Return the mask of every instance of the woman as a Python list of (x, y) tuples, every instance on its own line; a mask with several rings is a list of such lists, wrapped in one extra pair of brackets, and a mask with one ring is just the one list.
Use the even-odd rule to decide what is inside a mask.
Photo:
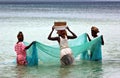
[[(91, 34), (93, 38), (93, 39), (98, 37), (99, 30), (96, 26), (92, 26), (91, 29)], [(104, 45), (104, 43), (103, 34), (101, 37), (101, 44)], [(93, 52), (90, 51), (90, 58), (91, 60), (93, 56)], [(88, 40), (91, 41), (91, 39), (87, 33)], [(101, 60), (101, 57), (100, 59), (96, 59), (96, 61)]]
[[(54, 26), (53, 25), (52, 30), (49, 35), (48, 38), (50, 40), (54, 41), (58, 41), (60, 48), (60, 56), (61, 64), (64, 65), (71, 65), (73, 63), (74, 59), (72, 55), (72, 50), (69, 48), (68, 43), (68, 39), (73, 39), (78, 37), (67, 27), (66, 28), (61, 30), (57, 30), (57, 32), (58, 36), (56, 37), (51, 37), (52, 34), (54, 30)], [(67, 29), (72, 35), (73, 36), (68, 36), (66, 30), (64, 29)]]
[(25, 46), (24, 42), (23, 44), (24, 37), (22, 32), (19, 32), (17, 36), (18, 41), (15, 45), (15, 49), (17, 56), (17, 64), (20, 65), (27, 65), (26, 56), (26, 50), (30, 48), (30, 47), (35, 41), (30, 44), (29, 46)]

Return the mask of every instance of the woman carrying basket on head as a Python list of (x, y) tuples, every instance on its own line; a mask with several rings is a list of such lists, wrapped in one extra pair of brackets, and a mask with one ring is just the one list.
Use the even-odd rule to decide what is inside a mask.
[[(70, 65), (74, 62), (74, 58), (73, 57), (71, 48), (69, 48), (68, 43), (68, 39), (73, 39), (78, 37), (70, 30), (68, 26), (66, 26), (66, 22), (56, 22), (53, 24), (55, 24), (52, 28), (52, 30), (49, 35), (48, 38), (50, 40), (54, 41), (58, 41), (60, 48), (60, 60), (62, 65)], [(56, 37), (51, 37), (54, 30), (55, 28), (57, 31), (58, 36)], [(68, 30), (72, 35), (71, 36), (67, 35), (67, 31), (65, 30)]]

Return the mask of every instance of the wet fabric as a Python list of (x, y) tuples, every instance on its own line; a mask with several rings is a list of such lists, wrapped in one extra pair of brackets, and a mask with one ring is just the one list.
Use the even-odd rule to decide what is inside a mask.
[[(101, 36), (97, 37), (97, 38), (89, 42), (87, 38), (87, 34), (85, 33), (79, 36), (75, 39), (73, 40), (69, 40), (68, 42), (73, 54), (73, 56), (75, 59), (76, 60), (88, 60), (95, 61), (102, 60), (101, 44)], [(30, 49), (27, 50), (27, 59), (28, 65), (33, 66), (31, 65), (46, 64), (60, 63), (60, 47), (58, 45), (60, 44), (56, 44), (56, 46), (54, 45), (49, 45), (49, 44), (47, 45), (40, 42), (36, 42), (36, 43), (32, 45)], [(27, 42), (26, 45), (28, 44)]]

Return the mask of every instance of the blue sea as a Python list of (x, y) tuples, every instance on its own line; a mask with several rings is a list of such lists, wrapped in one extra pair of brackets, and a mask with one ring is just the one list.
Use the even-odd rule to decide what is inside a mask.
[[(120, 78), (120, 32), (120, 2), (40, 2), (36, 3), (0, 3), (0, 78)], [(17, 41), (17, 37), (16, 37), (19, 31), (22, 31), (24, 35), (24, 41), (31, 43), (33, 41), (37, 41), (41, 42), (45, 44), (55, 44), (58, 42), (54, 42), (47, 40), (47, 37), (50, 32), (55, 21), (66, 21), (70, 29), (79, 36), (80, 35), (84, 33), (88, 33), (91, 36), (90, 29), (93, 25), (98, 27), (100, 31), (99, 35), (103, 35), (104, 40), (105, 44), (102, 48), (102, 58), (103, 58), (101, 62), (97, 61), (86, 61), (80, 60), (75, 66), (60, 67), (60, 65), (41, 66), (41, 65), (31, 67), (25, 66), (17, 66), (15, 62), (16, 56), (16, 54), (14, 50), (14, 46)], [(56, 34), (55, 32), (54, 35)]]

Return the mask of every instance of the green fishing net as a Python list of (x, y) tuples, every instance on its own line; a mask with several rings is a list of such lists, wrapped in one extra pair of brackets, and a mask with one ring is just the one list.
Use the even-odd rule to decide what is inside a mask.
[[(101, 44), (101, 36), (100, 36), (89, 42), (87, 38), (87, 34), (85, 33), (79, 36), (75, 39), (69, 40), (69, 47), (72, 49), (73, 55), (76, 61), (79, 60), (88, 60), (95, 61), (102, 60)], [(55, 46), (55, 45), (44, 44), (40, 42), (35, 41), (37, 42), (31, 46), (30, 49), (27, 50), (27, 59), (28, 65), (33, 66), (33, 65), (44, 64), (51, 64), (56, 63), (56, 64), (60, 63), (60, 47), (58, 46), (59, 44)], [(26, 44), (27, 46), (27, 43)]]

